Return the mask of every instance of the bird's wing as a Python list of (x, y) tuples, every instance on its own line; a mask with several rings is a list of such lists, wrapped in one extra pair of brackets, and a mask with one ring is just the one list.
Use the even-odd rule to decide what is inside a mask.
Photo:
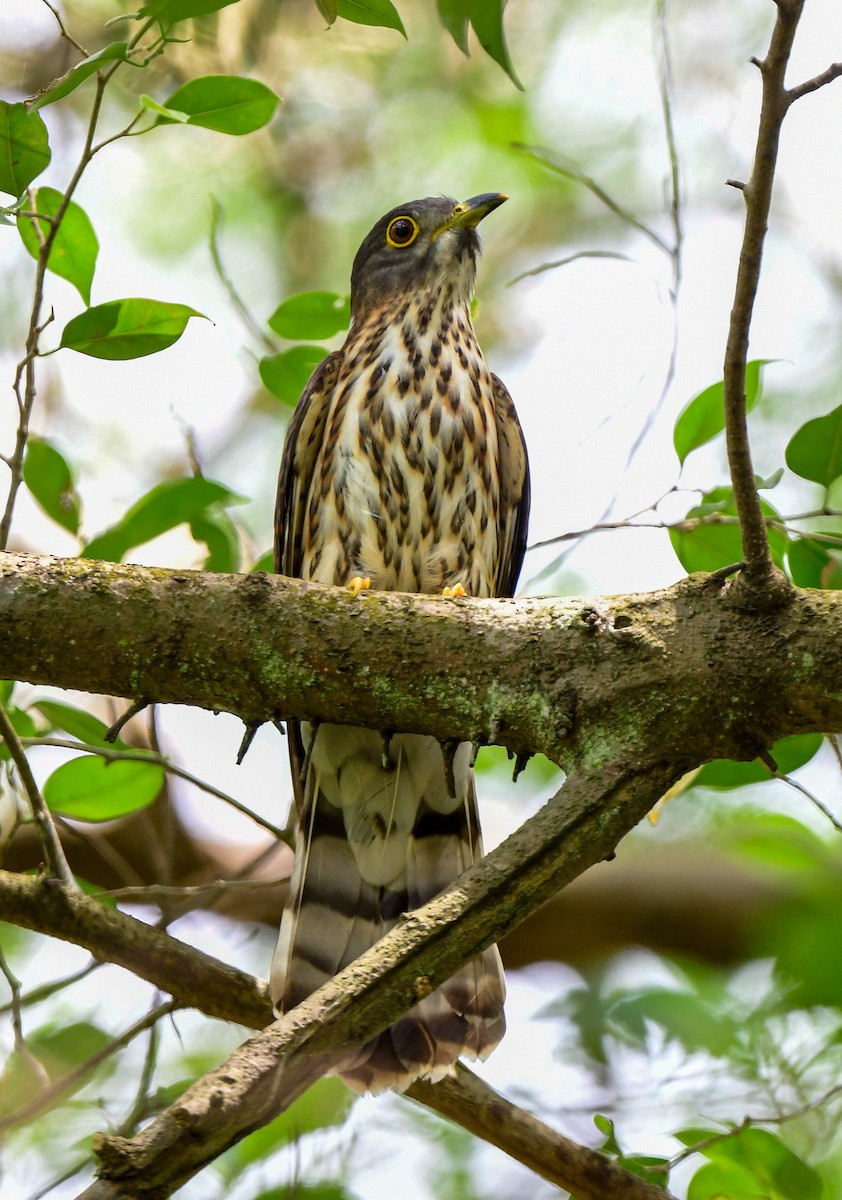
[(500, 530), (496, 585), (496, 596), (507, 597), (514, 594), (526, 547), (530, 499), (530, 479), (527, 453), (523, 434), (512, 399), (506, 387), (497, 375), (492, 374), (499, 461), (500, 511)]
[[(314, 371), (298, 403), (286, 435), (279, 476), (276, 500), (274, 562), (276, 572), (295, 578), (301, 578), (303, 533), (311, 482), (322, 443), (332, 394), (342, 363), (342, 351), (336, 351), (326, 357)], [(299, 721), (289, 720), (287, 726), (295, 807), (300, 817), (306, 808), (304, 769), (306, 754)]]
[(314, 371), (299, 401), (287, 432), (279, 475), (275, 512), (275, 571), (297, 579), (301, 577), (303, 531), (310, 485), (321, 445), (331, 398), (343, 359), (342, 351), (335, 351), (326, 357)]

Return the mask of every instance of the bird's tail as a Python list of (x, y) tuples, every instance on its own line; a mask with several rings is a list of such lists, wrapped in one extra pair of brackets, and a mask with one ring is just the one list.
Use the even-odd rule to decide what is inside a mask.
[[(401, 757), (434, 747), (441, 773), (441, 748), (431, 739), (404, 739), (397, 752), (398, 762), (382, 763), (379, 734), (365, 736), (375, 738), (381, 786), (395, 789), (387, 807), (371, 802), (375, 764), (370, 753), (367, 768), (356, 776), (364, 779), (363, 798), (352, 803), (336, 785), (344, 771), (328, 778), (319, 771), (318, 755), (312, 758), (300, 817), (295, 867), (272, 967), (271, 988), (277, 1011), (287, 1012), (380, 939), (404, 913), (425, 904), (482, 855), (472, 775), (465, 760), (458, 789), (463, 798), (443, 801), (442, 796), (455, 788), (428, 782), (419, 803), (417, 764)], [(503, 1037), (505, 984), (497, 947), (490, 947), (427, 995), (394, 1024), (343, 1060), (337, 1071), (357, 1091), (405, 1090), (416, 1078), (438, 1079), (448, 1073), (461, 1056), (485, 1058)], [(404, 781), (394, 775), (404, 766)]]

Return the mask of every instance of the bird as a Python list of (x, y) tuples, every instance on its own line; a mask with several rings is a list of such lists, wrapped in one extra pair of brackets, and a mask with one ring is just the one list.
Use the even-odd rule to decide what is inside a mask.
[[(514, 404), (503, 382), (490, 371), (473, 329), (471, 310), (480, 244), (476, 226), (509, 197), (487, 192), (460, 203), (441, 195), (400, 204), (376, 222), (355, 255), (351, 273), (351, 322), (345, 342), (316, 367), (296, 407), (284, 440), (275, 511), (275, 571), (287, 576), (350, 588), (356, 594), (375, 589), (463, 597), (512, 597), (525, 551), (530, 492), (527, 451)], [(483, 856), (470, 742), (447, 748), (431, 736), (293, 721), (288, 726), (296, 824), (295, 863), (269, 977), (276, 1014), (287, 1012), (380, 939), (402, 916), (426, 903)], [(485, 1058), (503, 1037), (505, 985), (499, 952), (492, 945), (381, 1033), (343, 1058), (336, 1072), (357, 1092), (403, 1091), (418, 1079), (438, 1080), (453, 1071), (459, 1057)]]

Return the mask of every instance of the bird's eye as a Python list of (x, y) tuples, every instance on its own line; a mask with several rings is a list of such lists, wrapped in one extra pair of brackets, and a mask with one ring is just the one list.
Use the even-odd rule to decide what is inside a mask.
[(388, 244), (397, 248), (407, 247), (416, 239), (420, 231), (418, 223), (412, 218), (408, 216), (400, 216), (391, 221), (386, 231), (386, 239)]

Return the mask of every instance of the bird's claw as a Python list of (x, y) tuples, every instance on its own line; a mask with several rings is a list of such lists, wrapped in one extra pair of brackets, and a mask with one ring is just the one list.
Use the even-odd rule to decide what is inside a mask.
[(371, 582), (369, 577), (363, 577), (356, 574), (349, 582), (347, 586), (349, 590), (356, 599), (361, 592), (370, 590), (371, 586)]
[(442, 597), (453, 598), (459, 598), (467, 596), (467, 593), (464, 587), (461, 583), (457, 583), (453, 587), (447, 586), (442, 589)]

